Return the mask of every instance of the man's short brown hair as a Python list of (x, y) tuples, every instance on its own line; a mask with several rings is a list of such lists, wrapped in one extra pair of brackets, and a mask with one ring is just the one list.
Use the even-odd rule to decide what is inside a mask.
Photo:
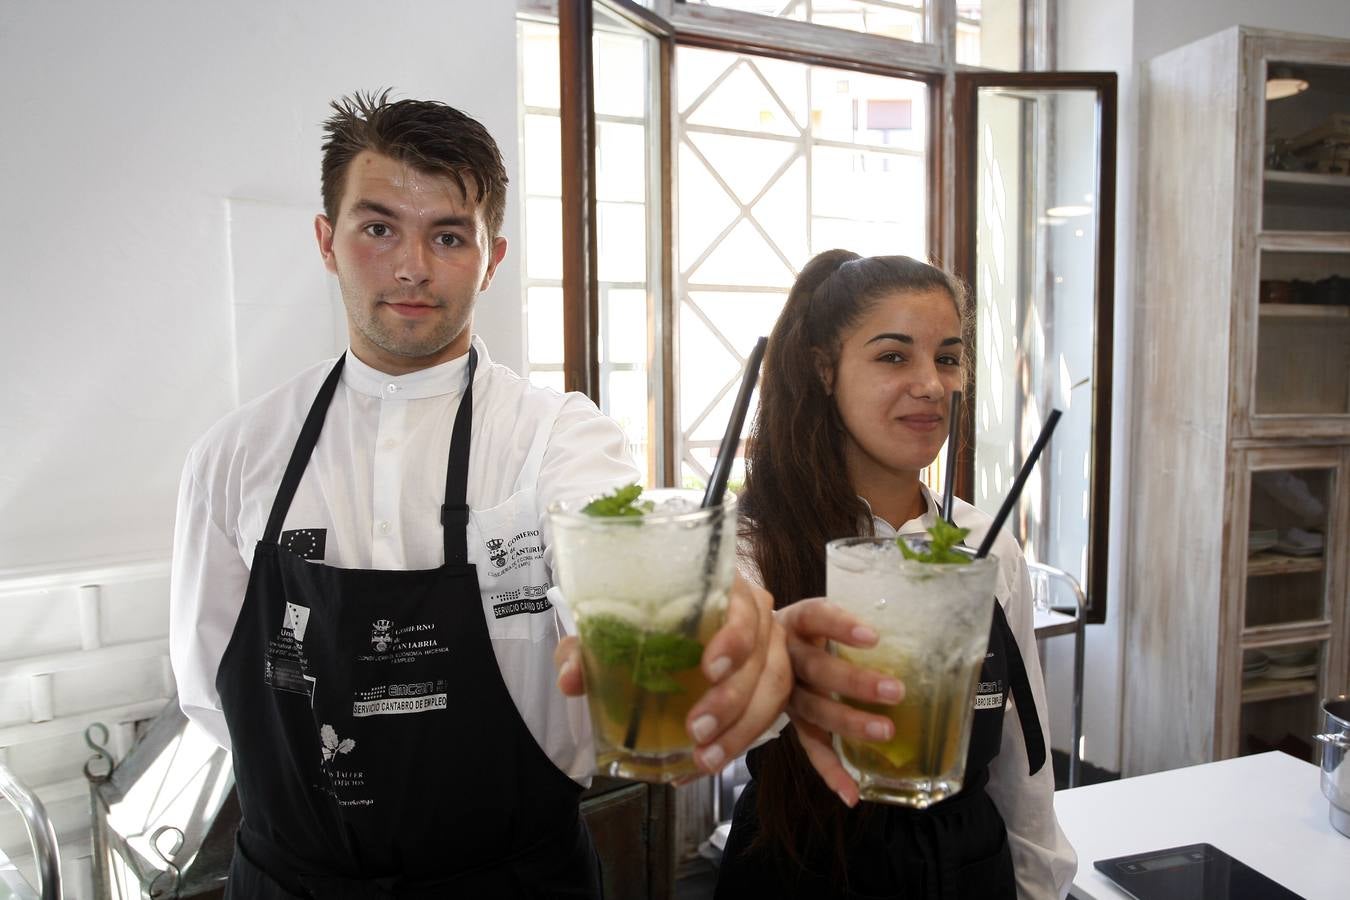
[(411, 100), (390, 101), (388, 88), (379, 94), (359, 92), (332, 102), (333, 114), (325, 121), (322, 169), (322, 200), (328, 220), (336, 222), (348, 165), (362, 151), (369, 150), (403, 162), (425, 173), (450, 177), (464, 194), (482, 207), (490, 239), (499, 235), (503, 220), (508, 180), (498, 145), (485, 128), (475, 119), (439, 101)]

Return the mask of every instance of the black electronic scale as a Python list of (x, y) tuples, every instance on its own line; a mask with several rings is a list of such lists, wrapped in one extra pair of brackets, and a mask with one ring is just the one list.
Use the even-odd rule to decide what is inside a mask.
[(1094, 866), (1135, 900), (1305, 900), (1301, 896), (1285, 888), (1248, 866), (1206, 842), (1096, 861)]

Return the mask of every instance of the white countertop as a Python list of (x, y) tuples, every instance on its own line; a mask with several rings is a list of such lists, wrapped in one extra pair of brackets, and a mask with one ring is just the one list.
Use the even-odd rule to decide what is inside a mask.
[(1074, 616), (1058, 611), (1036, 608), (1034, 612), (1034, 626), (1037, 638), (1070, 633), (1075, 629), (1077, 620)]
[(1073, 894), (1083, 900), (1130, 900), (1128, 896), (1092, 866), (1096, 860), (1196, 843), (1209, 843), (1309, 900), (1344, 900), (1350, 893), (1350, 839), (1333, 830), (1329, 822), (1329, 802), (1320, 790), (1320, 768), (1281, 753), (1272, 752), (1056, 792), (1055, 805), (1058, 820), (1078, 854), (1078, 870), (1073, 883)]

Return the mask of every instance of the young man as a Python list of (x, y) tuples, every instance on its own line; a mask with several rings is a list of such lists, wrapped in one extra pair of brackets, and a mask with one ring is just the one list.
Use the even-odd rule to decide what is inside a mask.
[[(508, 249), (500, 231), (508, 182), (496, 144), (478, 122), (439, 102), (388, 100), (387, 93), (339, 100), (325, 128), (322, 213), (314, 223), (323, 263), (338, 279), (348, 318), (350, 349), (225, 417), (190, 450), (180, 489), (171, 592), (171, 653), (183, 710), (231, 751), (243, 815), (228, 896), (253, 900), (296, 897), (599, 896), (596, 857), (578, 813), (577, 796), (594, 765), (585, 707), (558, 692), (551, 661), (559, 626), (545, 594), (552, 581), (543, 512), (555, 498), (601, 492), (636, 479), (620, 429), (583, 396), (542, 390), (492, 361), (471, 328), (473, 307)], [(688, 716), (700, 761), (709, 772), (747, 747), (781, 711), (792, 679), (769, 595), (738, 582), (727, 624), (709, 644), (702, 663), (714, 685)]]

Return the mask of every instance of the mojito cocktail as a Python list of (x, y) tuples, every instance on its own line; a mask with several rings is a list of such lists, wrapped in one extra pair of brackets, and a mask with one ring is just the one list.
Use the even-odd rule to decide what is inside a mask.
[(721, 506), (702, 510), (700, 492), (677, 490), (647, 490), (625, 507), (636, 511), (628, 515), (585, 513), (586, 503), (559, 503), (550, 509), (554, 562), (564, 599), (576, 619), (599, 772), (653, 782), (678, 782), (699, 776), (685, 722), (689, 710), (710, 686), (700, 667), (704, 646), (725, 620), (727, 596), (735, 571), (735, 499), (729, 495)]
[(905, 559), (893, 538), (849, 538), (827, 544), (827, 598), (873, 628), (881, 637), (874, 647), (863, 649), (834, 644), (832, 651), (854, 664), (893, 676), (905, 684), (905, 699), (891, 707), (842, 698), (853, 707), (890, 718), (896, 727), (893, 739), (883, 742), (863, 742), (834, 736), (834, 745), (847, 771), (858, 781), (861, 798), (922, 809), (961, 790), (978, 678), (987, 649), (992, 620), (997, 561), (991, 557), (959, 564), (933, 564)]

